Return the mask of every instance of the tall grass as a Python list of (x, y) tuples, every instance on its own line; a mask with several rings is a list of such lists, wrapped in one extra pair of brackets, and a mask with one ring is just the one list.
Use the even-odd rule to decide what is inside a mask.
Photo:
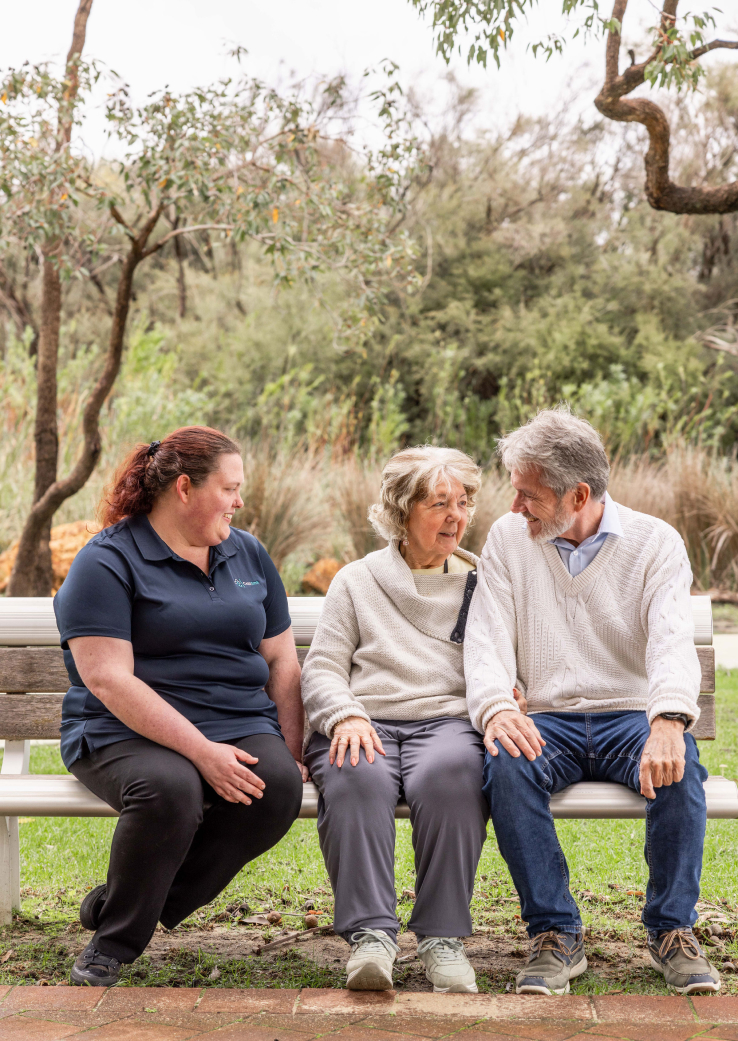
[(369, 553), (387, 544), (375, 533), (368, 520), (368, 508), (378, 500), (381, 480), (381, 469), (366, 462), (354, 455), (337, 464), (332, 464), (328, 487), (328, 497), (335, 522), (341, 529), (346, 541), (345, 557), (350, 560), (361, 559)]
[[(245, 442), (245, 505), (234, 523), (253, 532), (265, 545), (279, 567), (298, 572), (320, 556), (331, 555), (347, 561), (360, 558), (383, 545), (367, 522), (367, 510), (379, 493), (381, 466), (398, 434), (394, 426), (386, 446), (379, 435), (361, 452), (344, 422), (331, 431), (324, 425), (309, 443), (264, 432), (263, 438)], [(618, 503), (664, 519), (678, 530), (686, 542), (697, 588), (738, 593), (738, 461), (711, 448), (676, 442), (659, 458), (635, 453), (614, 462), (609, 492)], [(130, 443), (159, 437), (180, 425), (208, 421), (208, 397), (198, 390), (176, 390), (173, 375), (179, 359), (176, 351), (166, 347), (160, 330), (134, 330), (116, 390), (101, 416), (104, 439), (102, 460), (85, 489), (65, 503), (55, 518), (55, 524), (92, 518), (104, 484)], [(0, 552), (18, 535), (31, 500), (33, 472), (33, 412), (36, 373), (26, 345), (11, 338), (0, 368)], [(95, 344), (67, 359), (60, 372), (59, 397), (60, 473), (69, 472), (79, 443), (82, 407), (100, 356)], [(492, 467), (487, 470), (479, 496), (474, 524), (469, 528), (463, 545), (479, 554), (491, 524), (509, 509), (511, 494), (507, 475)]]
[(282, 567), (286, 558), (309, 544), (317, 554), (328, 550), (331, 544), (332, 524), (324, 491), (321, 459), (309, 451), (273, 451), (268, 444), (247, 446), (244, 456), (245, 481), (241, 493), (245, 506), (233, 516), (234, 526), (250, 531), (263, 543), (278, 569)]
[(738, 590), (738, 465), (734, 457), (726, 457), (691, 446), (671, 448), (662, 460), (656, 462), (644, 456), (633, 456), (614, 465), (609, 492), (615, 500), (634, 509), (660, 517), (677, 529), (684, 539), (691, 561), (696, 586), (701, 589)]

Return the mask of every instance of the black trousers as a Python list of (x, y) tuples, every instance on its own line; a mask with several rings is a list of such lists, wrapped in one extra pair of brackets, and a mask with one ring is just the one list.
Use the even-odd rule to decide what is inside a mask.
[(111, 847), (106, 896), (94, 941), (98, 950), (125, 963), (134, 961), (146, 948), (158, 922), (171, 929), (199, 907), (214, 899), (244, 865), (272, 847), (284, 836), (299, 813), (303, 790), (301, 774), (283, 739), (274, 734), (258, 734), (231, 742), (260, 760), (249, 768), (266, 782), (262, 799), (253, 799), (251, 806), (224, 801), (204, 780), (191, 761), (176, 752), (144, 738), (119, 742), (98, 750), (72, 764), (71, 771), (88, 789), (120, 812)]

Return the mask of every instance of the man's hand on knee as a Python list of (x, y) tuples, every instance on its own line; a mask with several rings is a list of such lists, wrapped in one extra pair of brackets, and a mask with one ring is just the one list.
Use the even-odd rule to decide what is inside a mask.
[(519, 757), (521, 752), (530, 762), (541, 755), (545, 742), (530, 717), (514, 710), (502, 710), (494, 715), (486, 725), (484, 739), (485, 746), (492, 756), (497, 756), (499, 751), (495, 741), (499, 742), (512, 757)]
[(385, 755), (381, 741), (375, 729), (369, 721), (362, 717), (350, 717), (341, 721), (334, 727), (329, 754), (329, 762), (331, 766), (335, 763), (340, 768), (343, 764), (346, 754), (350, 749), (350, 760), (352, 766), (356, 766), (359, 760), (360, 747), (364, 748), (367, 761), (373, 764), (375, 748), (381, 755)]
[(684, 775), (686, 747), (684, 737), (684, 725), (678, 720), (669, 720), (659, 716), (652, 721), (650, 734), (642, 753), (640, 767), (640, 787), (642, 795), (649, 799), (656, 799), (656, 788), (681, 781)]

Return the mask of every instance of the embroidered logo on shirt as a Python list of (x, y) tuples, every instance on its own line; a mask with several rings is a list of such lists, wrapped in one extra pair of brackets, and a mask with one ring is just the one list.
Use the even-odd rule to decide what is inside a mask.
[(261, 583), (257, 580), (246, 582), (234, 577), (234, 582), (239, 588), (243, 588), (251, 586), (259, 585)]

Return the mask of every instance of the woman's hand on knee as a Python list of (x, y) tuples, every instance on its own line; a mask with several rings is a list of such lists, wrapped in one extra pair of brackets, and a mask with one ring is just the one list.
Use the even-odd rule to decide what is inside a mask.
[(375, 748), (380, 755), (385, 755), (381, 741), (375, 729), (370, 722), (362, 717), (350, 717), (337, 723), (334, 728), (329, 753), (329, 765), (335, 764), (340, 768), (343, 764), (347, 751), (350, 750), (350, 761), (352, 766), (356, 766), (359, 761), (360, 747), (364, 748), (367, 761), (373, 764)]
[(261, 799), (265, 785), (264, 781), (246, 767), (243, 763), (256, 764), (259, 760), (236, 746), (209, 741), (203, 750), (193, 762), (203, 777), (211, 786), (217, 794), (229, 802), (250, 805), (253, 798)]

